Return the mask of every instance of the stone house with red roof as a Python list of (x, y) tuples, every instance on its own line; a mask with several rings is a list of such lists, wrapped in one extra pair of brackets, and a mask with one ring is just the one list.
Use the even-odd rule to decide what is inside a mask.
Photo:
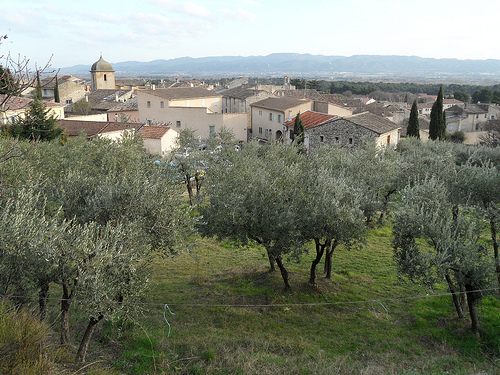
[[(325, 145), (337, 145), (347, 148), (361, 147), (365, 140), (374, 138), (379, 147), (388, 146), (395, 147), (399, 141), (399, 133), (400, 127), (391, 121), (368, 112), (363, 113), (347, 117), (342, 117), (309, 111), (299, 114), (305, 129), (305, 138), (304, 145), (309, 152), (314, 152), (319, 148)], [(289, 128), (293, 129), (295, 118), (286, 123)]]

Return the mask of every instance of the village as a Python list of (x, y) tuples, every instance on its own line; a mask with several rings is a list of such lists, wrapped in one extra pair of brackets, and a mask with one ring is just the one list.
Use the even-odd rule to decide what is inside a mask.
[[(141, 135), (144, 141), (144, 148), (147, 153), (169, 157), (176, 146), (176, 140), (182, 130), (191, 129), (200, 141), (212, 137), (223, 128), (231, 131), (237, 141), (242, 144), (254, 139), (263, 144), (273, 141), (291, 142), (295, 118), (299, 114), (305, 130), (304, 146), (309, 153), (324, 145), (336, 145), (348, 148), (359, 147), (366, 138), (373, 138), (379, 146), (389, 145), (395, 147), (406, 134), (411, 105), (407, 103), (380, 101), (367, 97), (357, 97), (345, 98), (340, 95), (324, 94), (312, 89), (297, 89), (291, 83), (290, 78), (285, 76), (281, 85), (251, 84), (244, 78), (236, 79), (224, 85), (210, 85), (198, 80), (177, 80), (166, 85), (162, 79), (158, 86), (143, 79), (117, 79), (112, 66), (101, 57), (90, 68), (91, 78), (90, 82), (74, 76), (62, 76), (57, 81), (60, 104), (54, 100), (56, 81), (52, 75), (41, 80), (41, 90), (45, 105), (58, 120), (58, 125), (67, 137), (75, 137), (83, 133), (88, 137), (104, 137), (114, 139), (122, 137), (124, 132), (131, 130)], [(500, 106), (495, 103), (465, 103), (452, 97), (443, 100), (448, 134), (464, 133), (464, 143), (477, 144), (489, 136), (486, 125), (489, 121), (500, 119)], [(23, 115), (32, 99), (35, 89), (34, 84), (20, 95), (3, 101), (0, 121), (5, 126)], [(419, 133), (422, 140), (428, 140), (431, 108), (438, 96), (421, 94), (417, 98), (420, 126)]]

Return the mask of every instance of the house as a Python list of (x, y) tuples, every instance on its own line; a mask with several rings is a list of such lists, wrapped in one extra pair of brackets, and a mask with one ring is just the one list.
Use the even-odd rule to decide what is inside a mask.
[[(381, 147), (388, 146), (395, 147), (399, 141), (399, 133), (400, 127), (394, 123), (384, 118), (368, 112), (363, 113), (344, 118), (336, 116), (330, 118), (326, 117), (331, 115), (320, 114), (312, 112), (303, 112), (300, 116), (305, 128), (305, 140), (304, 144), (309, 152), (314, 152), (321, 147), (325, 145), (337, 145), (347, 148), (353, 148), (362, 146), (364, 141), (371, 138), (375, 138), (377, 145)], [(294, 120), (293, 118), (288, 126), (292, 126)], [(306, 121), (309, 125), (306, 127)]]
[(317, 90), (309, 89), (303, 89), (299, 90), (291, 89), (281, 90), (275, 92), (276, 96), (283, 97), (291, 97), (301, 99), (310, 99), (314, 101), (312, 110), (319, 112), (340, 116), (351, 116), (353, 113), (353, 108), (343, 104), (339, 101), (337, 96), (324, 94), (319, 93)]
[(194, 130), (197, 137), (204, 139), (213, 137), (223, 126), (232, 131), (239, 142), (247, 142), (247, 113), (222, 113), (222, 94), (202, 87), (181, 87), (176, 88), (137, 90), (138, 102), (138, 116), (140, 121), (149, 125), (163, 124), (170, 126), (177, 131), (188, 129)]
[(169, 127), (161, 126), (151, 126), (145, 125), (140, 128), (138, 132), (143, 137), (144, 146), (147, 154), (153, 154), (160, 155), (167, 158), (177, 146), (179, 133)]
[[(456, 99), (444, 99), (443, 102), (443, 110), (445, 110), (454, 106), (463, 107), (461, 108), (465, 107), (465, 103)], [(418, 109), (420, 114), (430, 116), (432, 108), (432, 107), (434, 103), (419, 103), (418, 105)]]
[(137, 132), (141, 126), (141, 124), (133, 123), (114, 122), (94, 121), (89, 121), (65, 119), (63, 120), (58, 120), (58, 126), (64, 129), (63, 134), (71, 138), (76, 137), (82, 134), (86, 135), (88, 138), (101, 137), (112, 139), (114, 140), (122, 138), (126, 131), (130, 131)]
[[(0, 94), (0, 124), (10, 124), (16, 119), (20, 117), (24, 117), (25, 113), (34, 99), (30, 98), (20, 97), (15, 96), (13, 97), (8, 97), (4, 94)], [(45, 106), (49, 111), (48, 113), (58, 119), (64, 119), (64, 104), (56, 103), (52, 102), (44, 101)]]
[(490, 119), (488, 110), (479, 105), (467, 103), (464, 107), (459, 106), (455, 106), (445, 109), (447, 126), (447, 132), (452, 133), (457, 131), (470, 132), (482, 131), (485, 123)]
[[(84, 80), (74, 76), (63, 76), (58, 78), (58, 86), (60, 102), (67, 105), (78, 101), (84, 98), (86, 93), (88, 92), (87, 87)], [(55, 77), (41, 79), (41, 85), (42, 98), (45, 100), (53, 101), (56, 82)]]
[(177, 145), (178, 132), (168, 127), (162, 126), (152, 126), (136, 123), (91, 121), (71, 120), (58, 120), (58, 126), (64, 129), (63, 133), (71, 138), (83, 134), (90, 138), (100, 137), (115, 140), (119, 140), (128, 132), (132, 132), (141, 135), (144, 143), (144, 148), (146, 153), (160, 155), (164, 157), (169, 156), (171, 152)]
[(312, 109), (314, 101), (307, 99), (302, 99), (290, 97), (271, 97), (251, 104), (251, 137), (263, 142), (267, 142), (272, 140), (291, 139), (291, 130), (284, 123), (292, 119), (297, 113), (301, 113)]

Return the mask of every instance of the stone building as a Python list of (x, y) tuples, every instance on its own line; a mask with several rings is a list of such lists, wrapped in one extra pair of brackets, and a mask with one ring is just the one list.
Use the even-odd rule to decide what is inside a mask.
[(91, 74), (91, 91), (106, 89), (110, 89), (114, 90), (116, 88), (115, 79), (115, 74), (111, 64), (104, 60), (101, 54), (100, 59), (92, 65), (90, 72)]

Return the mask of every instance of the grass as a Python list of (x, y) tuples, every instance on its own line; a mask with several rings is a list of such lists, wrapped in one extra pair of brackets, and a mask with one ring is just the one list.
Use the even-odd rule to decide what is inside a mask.
[[(201, 239), (191, 251), (171, 257), (157, 259), (149, 292), (143, 298), (143, 314), (133, 319), (104, 322), (97, 326), (87, 362), (98, 363), (78, 372), (97, 375), (134, 374), (409, 374), (500, 374), (500, 301), (493, 297), (483, 300), (480, 311), (483, 333), (481, 341), (470, 333), (468, 321), (458, 320), (449, 296), (439, 296), (398, 277), (392, 256), (390, 228), (370, 230), (365, 246), (349, 250), (340, 247), (334, 252), (332, 280), (322, 277), (322, 263), (318, 267), (317, 287), (312, 287), (307, 282), (314, 250), (312, 246), (295, 261), (287, 259), (286, 264), (291, 274), (292, 290), (285, 290), (279, 272), (269, 273), (267, 258), (263, 249), (250, 246), (242, 247), (235, 243)], [(85, 326), (75, 325), (74, 337), (80, 337)], [(170, 335), (165, 317), (171, 325)], [(166, 303), (175, 315), (169, 314)], [(76, 310), (73, 319), (79, 318)]]
[[(428, 295), (428, 291), (399, 278), (392, 260), (389, 227), (371, 231), (363, 248), (349, 250), (340, 248), (334, 254), (333, 275), (331, 281), (319, 276), (317, 287), (312, 287), (307, 283), (313, 247), (296, 261), (286, 260), (291, 274), (292, 290), (285, 290), (279, 272), (270, 273), (264, 251), (256, 247), (241, 247), (234, 243), (200, 240), (192, 251), (169, 258), (160, 258), (156, 261), (150, 292), (144, 296), (145, 310), (143, 316), (136, 320), (141, 325), (127, 326), (120, 331), (116, 326), (104, 324), (100, 336), (106, 336), (116, 344), (111, 355), (116, 372), (131, 374), (353, 374), (444, 374), (499, 373), (500, 332), (499, 301), (495, 298), (486, 299), (480, 308), (484, 333), (481, 342), (469, 332), (468, 322), (456, 319), (450, 297)], [(165, 302), (176, 315), (171, 315), (165, 308)], [(166, 318), (171, 325), (170, 337)]]

